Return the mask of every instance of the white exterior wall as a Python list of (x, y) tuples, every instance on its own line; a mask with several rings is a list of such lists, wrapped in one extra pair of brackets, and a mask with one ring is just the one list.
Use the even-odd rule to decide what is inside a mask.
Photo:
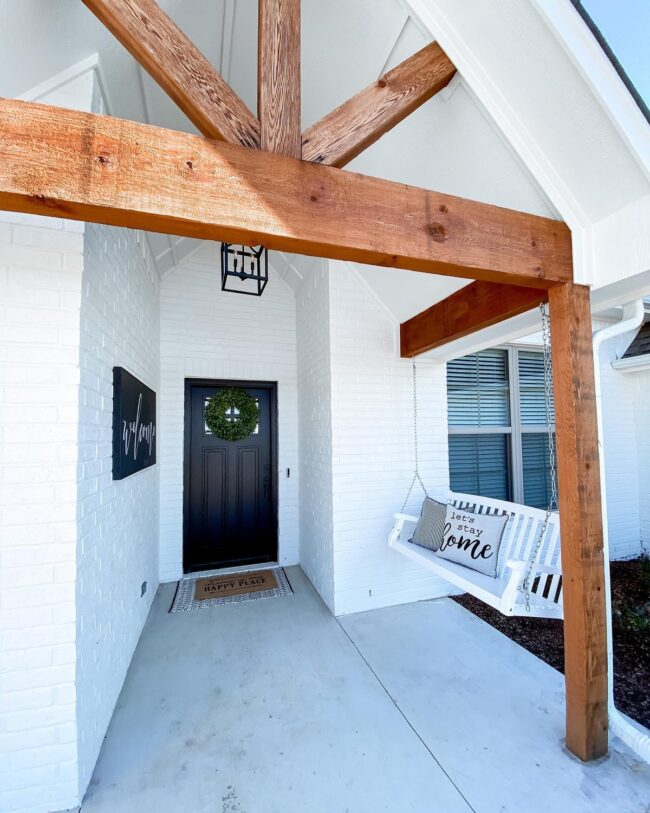
[[(612, 362), (622, 355), (635, 335), (636, 331), (605, 342), (600, 351), (600, 362), (606, 489), (610, 559), (615, 560), (638, 556), (641, 548), (640, 496), (644, 489), (640, 488), (637, 425), (637, 396), (634, 375), (622, 373), (611, 366)], [(595, 320), (594, 329), (604, 327), (607, 323)]]
[(296, 295), (298, 387), (300, 469), (300, 565), (330, 610), (334, 612), (334, 569), (332, 491), (332, 461), (330, 341), (330, 313), (329, 300), (330, 276), (327, 263), (323, 261), (322, 266), (309, 275)]
[[(84, 240), (84, 224), (1, 212), (0, 217), (0, 811), (39, 813), (71, 807), (78, 801), (76, 690), (76, 618), (77, 478), (79, 395), (79, 340)], [(38, 101), (84, 110), (91, 109), (94, 85), (92, 71), (39, 93)]]
[[(0, 423), (3, 510), (0, 561), (1, 692), (0, 755), (0, 810), (40, 812), (68, 809), (80, 802), (86, 789), (129, 664), (157, 586), (158, 526), (158, 470), (156, 466), (117, 484), (112, 481), (112, 365), (124, 366), (157, 391), (159, 382), (159, 312), (158, 281), (146, 253), (144, 236), (135, 232), (50, 219), (4, 215), (0, 227), (0, 266), (3, 270), (1, 355), (2, 405), (8, 408)], [(46, 97), (49, 102), (72, 107), (103, 109), (91, 70)], [(148, 580), (147, 596), (140, 598), (140, 584)]]
[[(158, 467), (118, 483), (112, 483), (112, 366), (125, 366), (157, 391), (159, 374), (158, 283), (146, 257), (144, 237), (135, 232), (4, 213), (0, 216), (0, 595), (0, 811), (43, 813), (76, 807), (85, 792), (132, 655), (157, 586), (158, 520)], [(49, 95), (46, 101), (84, 109), (102, 107), (91, 71)], [(140, 584), (149, 581), (146, 597), (140, 598)]]
[[(413, 473), (413, 400), (411, 362), (399, 359), (399, 326), (382, 307), (349, 263), (329, 262), (331, 343), (333, 512), (334, 534), (335, 609), (337, 615), (450, 594), (450, 585), (386, 546), (393, 513), (400, 510)], [(432, 497), (448, 491), (448, 467), (446, 375), (445, 364), (421, 362), (418, 367), (421, 474)], [(423, 498), (422, 493), (415, 491), (406, 510), (418, 514)]]
[[(259, 298), (220, 291), (218, 246), (207, 243), (187, 264), (170, 272), (161, 284), (161, 383), (159, 449), (161, 471), (160, 526), (161, 539), (160, 574), (162, 582), (177, 579), (182, 575), (184, 401), (185, 378), (277, 381), (279, 437), (278, 441), (279, 499), (279, 562), (286, 565), (298, 563), (298, 439), (295, 302), (291, 290), (273, 273), (263, 296)], [(286, 478), (287, 467), (292, 475)]]
[(0, 218), (0, 811), (49, 811), (71, 807), (78, 799), (75, 694), (75, 596), (78, 400), (79, 368), (79, 319), (83, 257), (83, 224), (1, 213)]
[[(119, 481), (112, 481), (113, 366), (122, 366), (159, 394), (159, 280), (151, 262), (143, 233), (87, 224), (84, 251), (83, 291), (81, 300), (79, 446), (78, 479), (77, 620), (77, 714), (80, 798), (85, 792), (126, 673), (158, 584), (159, 464)], [(147, 582), (146, 594), (141, 597), (141, 584)]]
[(628, 375), (634, 381), (634, 388), (636, 428), (637, 471), (638, 479), (637, 483), (639, 498), (639, 511), (641, 550), (646, 553), (650, 553), (650, 371), (641, 371)]
[[(112, 483), (112, 366), (123, 365), (158, 390), (158, 283), (142, 253), (143, 238), (132, 231), (83, 225), (51, 219), (4, 215), (0, 224), (0, 791), (0, 810), (42, 812), (67, 809), (76, 805), (83, 796), (157, 584), (158, 523), (158, 475), (157, 466), (118, 483)], [(140, 584), (149, 581), (147, 595), (140, 599)]]

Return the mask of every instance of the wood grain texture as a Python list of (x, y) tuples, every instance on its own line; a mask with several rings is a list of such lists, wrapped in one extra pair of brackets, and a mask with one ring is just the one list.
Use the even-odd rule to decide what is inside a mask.
[(566, 745), (572, 752), (585, 762), (606, 755), (608, 746), (607, 677), (607, 654), (603, 540), (591, 315), (589, 291), (586, 286), (567, 284), (549, 290), (553, 367), (563, 580), (566, 697)]
[(259, 121), (195, 46), (158, 5), (154, 0), (82, 0), (85, 4), (101, 21), (174, 101), (204, 136), (250, 147), (260, 147)]
[(407, 358), (423, 353), (532, 309), (547, 301), (547, 292), (539, 289), (497, 284), (479, 281), (472, 283), (401, 324), (400, 331), (401, 356)]
[(306, 160), (341, 168), (448, 84), (457, 70), (436, 42), (427, 46), (381, 77), (377, 81), (343, 104), (305, 131), (302, 138), (302, 156)]
[(564, 223), (281, 156), (130, 121), (7, 99), (0, 101), (0, 208), (130, 227), (199, 238), (264, 245), (272, 249), (440, 274), (544, 288), (571, 279), (571, 235)]
[(258, 115), (260, 122), (260, 143), (262, 149), (300, 159), (302, 150), (301, 127), (300, 16), (300, 0), (258, 0), (259, 14), (258, 37)]

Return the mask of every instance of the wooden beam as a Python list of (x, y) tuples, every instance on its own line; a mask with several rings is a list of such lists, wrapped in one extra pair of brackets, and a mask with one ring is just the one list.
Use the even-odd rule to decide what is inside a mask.
[(260, 121), (261, 149), (300, 159), (302, 150), (301, 139), (300, 25), (300, 0), (258, 0), (259, 15), (258, 36), (258, 116)]
[(343, 104), (305, 131), (302, 138), (304, 159), (315, 162), (338, 167), (345, 165), (447, 85), (457, 70), (437, 43), (432, 43), (381, 77), (377, 81)]
[(260, 147), (259, 122), (254, 115), (189, 39), (153, 0), (82, 0), (85, 4), (101, 21), (174, 101), (203, 135), (250, 147)]
[(255, 150), (124, 120), (13, 100), (0, 100), (0, 208), (110, 224), (199, 238), (264, 245), (271, 249), (468, 278), (545, 288), (572, 279), (570, 231), (560, 222)]
[(555, 408), (563, 580), (566, 698), (566, 743), (568, 748), (582, 760), (591, 760), (604, 756), (608, 748), (607, 675), (607, 648), (603, 540), (591, 317), (589, 291), (585, 286), (566, 284), (549, 290)]
[(547, 292), (539, 289), (497, 284), (479, 281), (472, 283), (401, 324), (400, 329), (401, 356), (407, 358), (423, 353), (532, 309), (547, 301)]

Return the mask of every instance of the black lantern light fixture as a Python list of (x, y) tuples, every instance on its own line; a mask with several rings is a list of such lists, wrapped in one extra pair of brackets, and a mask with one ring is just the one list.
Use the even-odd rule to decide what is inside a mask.
[(268, 282), (268, 250), (262, 246), (252, 247), (223, 243), (221, 243), (221, 290), (255, 296), (261, 296)]

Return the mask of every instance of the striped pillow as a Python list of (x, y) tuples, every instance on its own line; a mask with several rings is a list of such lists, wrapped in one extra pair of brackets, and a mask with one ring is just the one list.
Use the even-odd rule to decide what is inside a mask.
[(435, 552), (438, 550), (443, 537), (447, 509), (447, 505), (426, 497), (422, 506), (420, 518), (415, 529), (411, 542), (417, 545)]

